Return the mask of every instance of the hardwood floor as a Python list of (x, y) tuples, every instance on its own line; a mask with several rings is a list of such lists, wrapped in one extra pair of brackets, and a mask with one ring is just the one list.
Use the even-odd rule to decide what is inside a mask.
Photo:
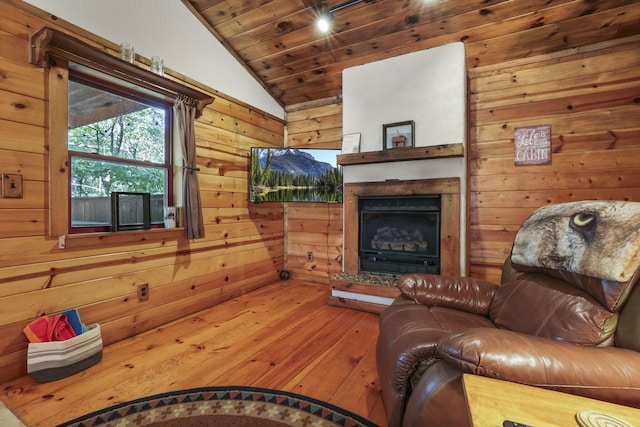
[(91, 411), (129, 400), (166, 391), (213, 385), (240, 385), (273, 388), (302, 394), (329, 402), (365, 417), (381, 426), (386, 425), (375, 364), (375, 343), (378, 333), (378, 315), (326, 305), (329, 287), (319, 284), (291, 280), (276, 283), (156, 329), (106, 347), (101, 362), (85, 371), (65, 379), (40, 385), (28, 376), (3, 384), (1, 400), (29, 426), (52, 426)]

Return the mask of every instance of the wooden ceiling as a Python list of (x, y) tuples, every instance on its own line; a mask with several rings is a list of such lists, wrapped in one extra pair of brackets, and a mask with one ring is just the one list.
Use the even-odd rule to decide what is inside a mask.
[(343, 0), (182, 0), (209, 30), (261, 83), (283, 107), (341, 96), (341, 73), (344, 68), (457, 41), (466, 43), (468, 67), (476, 67), (576, 47), (638, 32), (638, 0), (367, 0), (338, 11), (334, 15), (331, 32), (324, 36), (315, 28), (315, 19), (322, 6), (332, 8), (347, 2)]

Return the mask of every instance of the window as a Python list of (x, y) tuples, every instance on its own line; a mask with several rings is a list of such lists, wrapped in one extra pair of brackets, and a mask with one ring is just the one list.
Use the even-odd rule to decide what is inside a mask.
[[(154, 74), (141, 62), (129, 63), (103, 49), (87, 43), (59, 30), (43, 27), (29, 37), (29, 57), (31, 64), (47, 69), (48, 118), (49, 178), (49, 235), (58, 237), (60, 249), (66, 247), (66, 236), (71, 232), (108, 231), (108, 217), (92, 214), (80, 214), (82, 208), (71, 205), (84, 199), (92, 206), (109, 191), (124, 194), (152, 193), (159, 201), (152, 220), (158, 222), (164, 215), (159, 206), (181, 206), (190, 214), (185, 216), (184, 237), (192, 239), (204, 236), (200, 199), (189, 195), (198, 194), (197, 165), (193, 122), (215, 98), (177, 80)], [(184, 175), (185, 196), (172, 196), (172, 188), (180, 188), (177, 182)], [(176, 137), (181, 141), (173, 153), (172, 142), (172, 127), (176, 128)], [(95, 207), (96, 211), (111, 215), (111, 209)], [(80, 242), (88, 234), (82, 233), (73, 241)], [(120, 138), (122, 145), (109, 145)], [(126, 225), (132, 225), (131, 219), (125, 218)], [(91, 242), (102, 242), (101, 236)], [(82, 96), (73, 91), (86, 92)], [(174, 115), (174, 105), (179, 113)]]
[[(71, 232), (109, 231), (111, 227), (111, 194), (115, 192), (147, 193), (151, 194), (151, 222), (155, 227), (163, 223), (165, 206), (170, 205), (172, 200), (171, 158), (172, 148), (171, 138), (172, 108), (146, 95), (142, 89), (96, 72), (86, 73), (75, 64), (70, 64), (68, 95), (68, 150), (70, 170), (70, 222)], [(125, 209), (131, 216), (127, 223), (144, 225), (133, 204), (130, 209)]]

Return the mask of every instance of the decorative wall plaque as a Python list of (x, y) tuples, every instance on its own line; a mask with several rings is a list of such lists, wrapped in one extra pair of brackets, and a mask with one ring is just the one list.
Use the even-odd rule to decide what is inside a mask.
[(551, 130), (550, 125), (539, 125), (537, 126), (521, 127), (515, 128), (514, 134), (515, 152), (515, 165), (526, 165), (547, 164), (551, 162)]
[(415, 125), (414, 121), (407, 121), (403, 122), (393, 123), (383, 125), (383, 148), (386, 149), (412, 147), (414, 144), (414, 131)]

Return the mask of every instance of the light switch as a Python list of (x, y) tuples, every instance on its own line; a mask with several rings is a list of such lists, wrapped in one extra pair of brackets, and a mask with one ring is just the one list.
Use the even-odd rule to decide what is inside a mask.
[(22, 175), (18, 174), (2, 174), (2, 198), (23, 198)]

